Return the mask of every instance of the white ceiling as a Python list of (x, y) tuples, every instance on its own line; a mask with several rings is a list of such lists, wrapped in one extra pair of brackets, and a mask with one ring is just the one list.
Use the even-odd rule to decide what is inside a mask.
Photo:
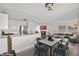
[[(2, 5), (3, 6), (9, 9), (10, 9), (21, 12), (36, 18), (36, 21), (40, 20), (39, 22), (47, 22), (45, 21), (49, 22), (47, 21), (53, 21), (59, 17), (62, 16), (67, 13), (79, 7), (78, 4), (79, 6), (79, 4), (75, 3), (54, 3), (53, 8), (53, 10), (52, 11), (48, 11), (46, 7), (45, 8), (45, 3), (6, 3), (8, 4), (4, 3), (0, 5)], [(19, 18), (20, 18), (20, 17), (19, 16)], [(37, 19), (38, 19), (39, 20), (37, 20)]]

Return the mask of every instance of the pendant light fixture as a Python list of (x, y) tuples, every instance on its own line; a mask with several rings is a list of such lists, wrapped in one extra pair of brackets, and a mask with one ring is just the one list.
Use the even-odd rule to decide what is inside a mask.
[(47, 6), (48, 10), (54, 10), (52, 8), (54, 4), (55, 3), (46, 3), (45, 6), (46, 8)]

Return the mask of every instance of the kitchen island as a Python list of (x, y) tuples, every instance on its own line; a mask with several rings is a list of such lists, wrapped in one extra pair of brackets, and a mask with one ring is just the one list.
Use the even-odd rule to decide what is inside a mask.
[[(41, 34), (34, 34), (30, 35), (24, 35), (12, 36), (12, 49), (16, 51), (16, 53), (17, 53), (23, 50), (30, 48), (34, 46), (34, 43), (36, 43), (36, 38), (41, 36), (39, 35)], [(7, 38), (6, 37), (4, 38), (0, 38), (0, 54), (7, 52)]]

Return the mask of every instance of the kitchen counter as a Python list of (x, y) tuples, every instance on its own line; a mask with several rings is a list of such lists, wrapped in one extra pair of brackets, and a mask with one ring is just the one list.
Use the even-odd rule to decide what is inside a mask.
[[(16, 51), (16, 53), (29, 48), (33, 46), (34, 46), (35, 41), (36, 43), (36, 38), (41, 36), (39, 35), (41, 34), (33, 34), (31, 35), (24, 35), (12, 36), (12, 49)], [(4, 38), (0, 38), (0, 54), (6, 52), (7, 50), (7, 38), (6, 37)]]
[[(22, 36), (31, 35), (36, 35), (34, 34), (21, 34), (23, 35), (17, 34), (13, 34), (15, 35), (9, 35), (12, 37)], [(7, 35), (4, 35), (0, 37), (0, 39), (6, 39), (7, 37)]]

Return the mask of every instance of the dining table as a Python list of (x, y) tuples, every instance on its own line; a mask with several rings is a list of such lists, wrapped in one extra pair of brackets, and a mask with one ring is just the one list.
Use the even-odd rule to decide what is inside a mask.
[(54, 46), (60, 42), (61, 43), (62, 43), (62, 39), (58, 38), (53, 38), (52, 37), (53, 41), (51, 41), (47, 39), (43, 39), (39, 40), (39, 43), (41, 43), (49, 47), (50, 49), (50, 56), (54, 55), (53, 54), (53, 52), (52, 54)]

